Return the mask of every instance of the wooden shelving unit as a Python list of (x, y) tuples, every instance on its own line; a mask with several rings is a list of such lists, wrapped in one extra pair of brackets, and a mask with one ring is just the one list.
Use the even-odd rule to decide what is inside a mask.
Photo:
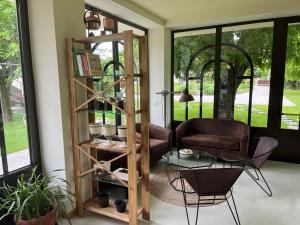
[[(150, 220), (150, 213), (149, 172), (149, 132), (148, 128), (149, 120), (148, 96), (149, 92), (148, 73), (148, 66), (147, 37), (134, 35), (131, 31), (126, 31), (121, 33), (94, 37), (76, 38), (66, 38), (68, 73), (71, 117), (71, 123), (73, 147), (73, 154), (75, 177), (76, 203), (77, 212), (80, 217), (84, 217), (84, 212), (87, 210), (116, 219), (127, 222), (131, 225), (138, 225), (138, 216), (141, 212), (144, 219)], [(93, 90), (93, 77), (87, 76), (78, 76), (74, 75), (73, 48), (78, 45), (82, 45), (87, 50), (91, 49), (91, 44), (114, 41), (122, 41), (124, 44), (124, 75), (99, 91)], [(80, 118), (78, 114), (88, 107), (88, 103), (99, 98), (115, 107), (118, 111), (126, 115), (127, 127), (127, 148), (121, 148), (117, 146), (107, 146), (91, 144), (90, 140), (80, 141), (79, 122)], [(98, 187), (96, 180), (91, 187), (93, 195), (91, 199), (84, 202), (82, 194), (83, 177), (89, 176), (95, 172), (94, 163), (99, 168), (105, 170), (125, 186), (128, 187), (128, 211), (124, 213), (118, 213), (112, 204), (106, 208), (99, 208), (95, 198)], [(110, 151), (119, 153), (118, 157), (111, 159), (109, 162), (115, 161), (123, 157), (127, 157), (128, 169), (128, 183), (119, 178), (110, 171), (97, 160), (97, 151)], [(121, 82), (125, 82), (126, 102), (126, 109), (120, 108), (105, 97), (105, 92)], [(142, 207), (138, 209), (137, 188), (137, 168), (136, 164), (137, 159), (141, 160)], [(139, 62), (140, 68), (138, 74), (134, 74), (133, 60), (133, 39), (139, 40)], [(139, 76), (140, 82), (140, 109), (135, 109), (135, 101), (134, 78)], [(136, 144), (136, 115), (140, 113), (142, 138), (140, 144)], [(81, 161), (83, 156), (88, 157), (91, 162), (90, 169), (83, 171), (81, 167)], [(85, 89), (85, 97), (88, 93), (93, 96), (80, 102), (78, 99), (78, 87)], [(94, 116), (89, 113), (87, 123), (95, 122)], [(142, 150), (140, 154), (136, 153), (138, 149)], [(100, 80), (101, 77), (94, 77)]]

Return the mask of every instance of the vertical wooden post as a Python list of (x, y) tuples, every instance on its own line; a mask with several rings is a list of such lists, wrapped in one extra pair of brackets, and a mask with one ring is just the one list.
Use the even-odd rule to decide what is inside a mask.
[(67, 38), (66, 41), (67, 64), (67, 68), (69, 88), (70, 107), (71, 115), (71, 123), (72, 135), (72, 139), (73, 147), (72, 145), (73, 153), (74, 172), (75, 178), (76, 203), (76, 204), (78, 216), (82, 217), (84, 216), (84, 212), (82, 198), (82, 184), (80, 174), (80, 153), (78, 149), (74, 146), (79, 144), (77, 113), (75, 111), (77, 105), (76, 94), (76, 88), (74, 80), (71, 78), (74, 76), (73, 55), (72, 51), (73, 43), (71, 38)]
[(128, 184), (129, 206), (128, 204), (129, 210), (129, 225), (137, 225), (137, 182), (136, 169), (137, 171), (136, 164), (136, 139), (135, 110), (135, 106), (134, 101), (135, 103), (134, 86), (134, 80), (133, 55), (133, 35), (132, 31), (124, 31), (124, 43), (125, 75), (127, 76), (126, 83), (126, 111), (130, 114), (127, 117), (127, 122), (128, 138), (127, 136), (129, 154), (127, 158), (128, 168)]
[[(92, 197), (95, 197), (99, 187), (98, 182), (97, 180), (92, 179)], [(91, 123), (95, 123), (95, 113), (92, 113), (88, 111), (88, 122)], [(93, 79), (88, 79), (85, 81), (87, 86), (92, 89), (93, 89), (94, 84), (93, 83)], [(97, 158), (97, 150), (93, 148), (90, 148), (90, 155), (95, 158)], [(84, 45), (85, 49), (86, 49), (91, 52), (91, 44), (89, 43)], [(87, 95), (87, 99), (91, 93), (89, 90), (86, 90)], [(91, 165), (91, 169), (93, 167), (94, 163), (94, 161), (92, 160), (90, 160)], [(97, 101), (95, 100), (91, 102), (94, 103), (92, 102)]]
[(148, 49), (147, 36), (142, 36), (144, 37), (140, 37), (139, 49), (140, 63), (141, 69), (140, 67), (141, 79), (141, 91), (140, 95), (141, 101), (141, 108), (142, 112), (141, 117), (141, 134), (142, 139), (141, 156), (141, 170), (143, 179), (142, 180), (142, 201), (143, 211), (142, 213), (143, 219), (150, 220), (150, 203), (149, 180), (149, 165), (150, 161), (149, 154), (149, 101), (148, 97), (149, 95), (148, 60)]

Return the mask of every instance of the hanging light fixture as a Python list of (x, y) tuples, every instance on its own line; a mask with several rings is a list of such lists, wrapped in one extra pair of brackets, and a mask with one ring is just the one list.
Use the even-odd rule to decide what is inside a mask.
[(114, 19), (106, 17), (106, 18), (103, 19), (103, 26), (105, 31), (113, 31), (114, 29)]
[(98, 14), (91, 11), (86, 11), (84, 14), (84, 22), (87, 30), (88, 28), (89, 32), (91, 30), (98, 30), (100, 28), (101, 24), (100, 16)]
[(179, 102), (185, 102), (194, 101), (194, 97), (190, 94), (189, 93), (187, 89), (185, 89), (182, 94), (179, 100)]

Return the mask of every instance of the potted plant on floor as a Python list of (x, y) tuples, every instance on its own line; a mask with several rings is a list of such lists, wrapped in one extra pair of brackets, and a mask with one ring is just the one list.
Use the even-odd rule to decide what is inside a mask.
[(53, 173), (58, 171), (54, 171), (47, 176), (43, 176), (37, 173), (35, 167), (29, 179), (25, 179), (24, 175), (22, 175), (18, 178), (16, 187), (5, 184), (0, 188), (0, 211), (4, 211), (7, 213), (1, 217), (0, 221), (9, 214), (14, 214), (15, 223), (18, 225), (55, 225), (56, 222), (60, 221), (61, 217), (65, 212), (65, 205), (66, 201), (72, 201), (69, 197), (74, 195), (70, 191), (68, 183), (63, 179), (56, 177)]

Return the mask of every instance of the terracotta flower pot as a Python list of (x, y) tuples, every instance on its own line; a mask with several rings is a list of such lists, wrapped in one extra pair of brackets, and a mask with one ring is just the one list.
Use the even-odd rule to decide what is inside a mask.
[(21, 220), (19, 224), (20, 225), (51, 225), (55, 225), (56, 221), (56, 208), (55, 208), (47, 214), (39, 218), (35, 219), (32, 220), (31, 223), (29, 221), (25, 220)]

